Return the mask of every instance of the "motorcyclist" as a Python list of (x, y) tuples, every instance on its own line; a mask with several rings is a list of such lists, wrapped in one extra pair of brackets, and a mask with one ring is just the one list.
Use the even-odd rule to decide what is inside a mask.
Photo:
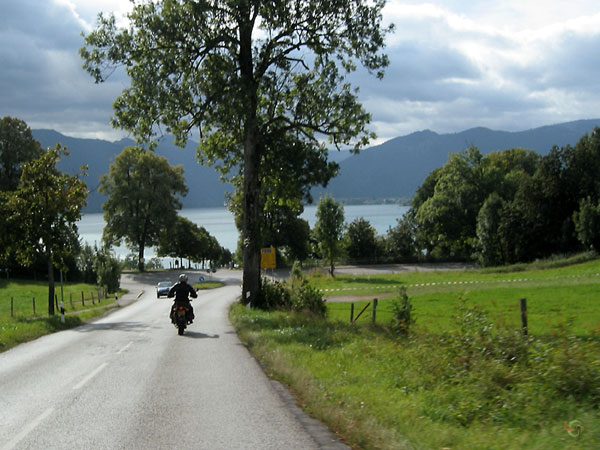
[[(188, 277), (184, 274), (180, 274), (178, 283), (172, 286), (168, 294), (168, 298), (172, 298), (175, 297), (174, 302), (174, 306), (180, 304), (187, 308), (187, 318), (188, 324), (193, 323), (193, 319), (195, 318), (192, 306), (191, 307), (189, 296), (193, 298), (197, 298), (197, 294), (195, 289), (187, 283)], [(171, 320), (173, 320), (172, 314), (173, 308), (171, 308)]]

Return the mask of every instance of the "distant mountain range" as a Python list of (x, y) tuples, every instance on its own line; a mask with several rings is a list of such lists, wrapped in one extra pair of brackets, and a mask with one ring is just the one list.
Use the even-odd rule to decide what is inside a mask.
[[(110, 165), (118, 154), (127, 146), (136, 145), (133, 140), (125, 139), (115, 142), (93, 139), (82, 139), (65, 136), (53, 130), (32, 130), (34, 138), (38, 140), (43, 147), (54, 147), (58, 141), (69, 150), (70, 155), (62, 159), (59, 165), (60, 170), (71, 174), (76, 173), (83, 164), (88, 164), (88, 175), (85, 180), (90, 191), (85, 212), (98, 212), (102, 210), (101, 205), (106, 201), (106, 197), (98, 192), (99, 178), (104, 174), (108, 173)], [(189, 192), (182, 200), (183, 206), (187, 208), (223, 206), (225, 201), (225, 193), (233, 191), (233, 187), (220, 181), (217, 173), (213, 168), (201, 166), (196, 159), (196, 143), (191, 142), (183, 149), (174, 145), (170, 136), (162, 140), (155, 151), (159, 155), (167, 157), (171, 165), (177, 165), (181, 164), (184, 168), (184, 174)]]
[[(392, 139), (380, 145), (366, 149), (356, 155), (351, 155), (347, 152), (331, 152), (331, 158), (340, 162), (340, 174), (325, 188), (314, 188), (313, 193), (315, 200), (326, 193), (338, 199), (371, 202), (395, 199), (410, 199), (431, 171), (446, 163), (450, 154), (474, 145), (484, 154), (494, 151), (518, 147), (530, 149), (544, 155), (555, 145), (559, 146), (574, 145), (584, 135), (600, 125), (600, 119), (591, 119), (552, 125), (519, 132), (496, 131), (485, 128), (475, 128), (452, 134), (440, 134), (427, 130)], [(97, 190), (99, 177), (108, 172), (109, 166), (124, 147), (135, 144), (132, 140), (124, 139), (116, 142), (68, 137), (52, 130), (33, 130), (33, 134), (43, 147), (55, 146), (58, 141), (69, 149), (70, 155), (60, 162), (60, 169), (68, 173), (75, 173), (83, 163), (88, 165), (88, 175), (86, 182), (90, 191), (86, 212), (101, 212), (101, 206), (105, 199)], [(185, 208), (222, 206), (225, 201), (225, 193), (234, 190), (230, 184), (222, 184), (214, 168), (200, 166), (195, 157), (195, 143), (189, 142), (187, 147), (182, 149), (174, 145), (171, 138), (164, 138), (157, 148), (155, 153), (167, 157), (172, 165), (183, 164), (189, 194), (181, 200)]]
[(315, 198), (326, 193), (338, 199), (351, 199), (356, 201), (375, 202), (386, 199), (411, 198), (430, 172), (446, 163), (450, 153), (455, 153), (474, 145), (485, 155), (493, 151), (520, 147), (533, 150), (542, 155), (547, 154), (553, 146), (575, 145), (584, 135), (600, 125), (600, 119), (590, 119), (552, 125), (519, 132), (496, 131), (485, 128), (475, 128), (452, 134), (440, 134), (427, 130), (392, 139), (380, 145), (366, 149), (342, 161), (340, 173), (327, 187), (314, 190)]

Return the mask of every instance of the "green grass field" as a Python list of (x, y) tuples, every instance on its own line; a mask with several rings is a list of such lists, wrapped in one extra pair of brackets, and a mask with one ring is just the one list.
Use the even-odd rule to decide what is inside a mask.
[[(329, 299), (328, 305), (329, 317), (334, 320), (350, 321), (350, 303), (354, 303), (355, 316), (371, 298), (379, 298), (376, 317), (378, 323), (389, 323), (392, 318), (391, 301), (396, 297), (400, 286), (405, 286), (412, 301), (418, 330), (438, 333), (446, 331), (453, 326), (451, 321), (463, 299), (467, 304), (478, 305), (487, 310), (496, 323), (516, 328), (521, 327), (520, 299), (525, 298), (527, 302), (528, 326), (529, 332), (536, 335), (547, 334), (557, 327), (567, 326), (575, 335), (586, 336), (600, 333), (600, 261), (592, 261), (562, 268), (512, 273), (509, 278), (506, 273), (490, 273), (486, 271), (442, 271), (359, 277), (351, 276), (339, 276), (332, 280), (322, 277), (311, 278), (312, 285), (322, 290), (325, 297)], [(371, 306), (359, 320), (365, 322), (371, 320)], [(342, 303), (335, 301), (344, 297), (355, 296), (356, 300)]]
[[(413, 293), (410, 296), (417, 322), (415, 326), (417, 330), (438, 333), (446, 331), (453, 327), (452, 320), (461, 304), (461, 298), (468, 304), (477, 305), (488, 311), (494, 322), (517, 329), (521, 327), (520, 298), (526, 298), (528, 325), (528, 330), (531, 334), (538, 335), (548, 334), (554, 328), (567, 326), (575, 335), (586, 336), (593, 334), (600, 334), (600, 280), (596, 283), (584, 283), (574, 286), (506, 286), (498, 288), (478, 289), (471, 288), (463, 291)], [(350, 321), (350, 303), (327, 302), (329, 317), (333, 320)], [(392, 320), (392, 299), (379, 299), (376, 314), (376, 322), (387, 324)], [(372, 321), (372, 301), (354, 301), (354, 318), (368, 302), (371, 305), (359, 319), (360, 323)]]
[(103, 314), (114, 305), (114, 297), (98, 299), (98, 290), (96, 286), (85, 284), (65, 284), (61, 295), (60, 284), (56, 285), (55, 293), (60, 304), (61, 297), (64, 301), (65, 313), (65, 324), (61, 323), (59, 316), (60, 310), (55, 306), (55, 316), (49, 317), (48, 312), (48, 286), (46, 282), (41, 282), (18, 280), (0, 280), (0, 353), (21, 343), (35, 339), (43, 335), (79, 325), (85, 321)]
[[(66, 283), (63, 288), (61, 297), (60, 284), (56, 284), (55, 293), (57, 300), (55, 304), (55, 316), (49, 317), (48, 312), (48, 286), (46, 282), (42, 282), (18, 280), (0, 280), (0, 352), (5, 351), (17, 345), (37, 338), (46, 334), (74, 327), (80, 325), (84, 322), (104, 314), (110, 309), (115, 307), (114, 296), (99, 299), (97, 286), (78, 283)], [(214, 289), (223, 286), (221, 281), (207, 281), (193, 286), (201, 290)], [(62, 298), (65, 309), (65, 323), (60, 322), (60, 311), (58, 307)]]
[[(369, 276), (312, 277), (310, 282), (328, 297), (328, 317), (324, 319), (292, 313), (250, 311), (236, 304), (230, 314), (241, 338), (261, 361), (269, 374), (290, 386), (310, 413), (324, 421), (355, 448), (368, 449), (600, 449), (600, 261), (596, 260), (573, 265), (555, 264), (549, 269), (519, 267), (516, 272), (470, 271), (445, 271)], [(416, 320), (407, 338), (393, 332), (391, 303), (398, 294), (398, 286), (406, 286)], [(372, 324), (370, 309), (353, 325), (349, 325), (350, 303), (333, 302), (354, 295), (355, 315), (369, 299), (379, 298), (376, 326)], [(521, 330), (520, 298), (527, 298), (529, 335), (525, 337)]]

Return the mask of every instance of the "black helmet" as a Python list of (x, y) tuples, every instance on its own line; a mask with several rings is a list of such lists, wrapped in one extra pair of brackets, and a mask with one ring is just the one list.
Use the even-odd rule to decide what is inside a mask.
[(179, 281), (182, 282), (187, 282), (188, 278), (186, 274), (180, 274), (179, 277)]

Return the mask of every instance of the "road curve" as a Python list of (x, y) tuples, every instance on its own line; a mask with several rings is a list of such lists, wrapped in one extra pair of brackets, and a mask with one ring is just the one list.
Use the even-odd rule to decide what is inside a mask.
[(128, 305), (99, 320), (75, 329), (47, 336), (0, 354), (0, 450), (49, 448), (54, 449), (91, 448), (96, 449), (301, 449), (348, 449), (319, 423), (302, 413), (284, 388), (269, 379), (239, 340), (227, 317), (228, 307), (240, 293), (238, 275), (224, 271), (212, 276), (227, 279), (227, 287), (202, 292), (193, 303), (197, 318), (181, 337), (167, 319), (171, 300), (156, 299), (154, 285), (160, 278), (174, 279), (176, 273), (124, 277), (123, 283), (131, 292), (118, 302)]

